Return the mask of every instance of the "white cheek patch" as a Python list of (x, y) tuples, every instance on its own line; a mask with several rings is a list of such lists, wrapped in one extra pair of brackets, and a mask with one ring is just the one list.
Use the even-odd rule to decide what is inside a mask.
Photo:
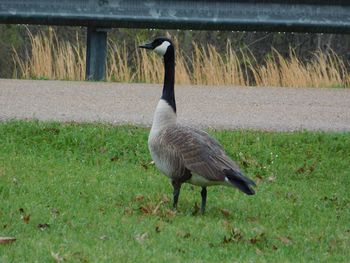
[(155, 52), (160, 55), (164, 55), (166, 53), (168, 46), (172, 45), (169, 43), (171, 42), (165, 41), (163, 43), (154, 49)]

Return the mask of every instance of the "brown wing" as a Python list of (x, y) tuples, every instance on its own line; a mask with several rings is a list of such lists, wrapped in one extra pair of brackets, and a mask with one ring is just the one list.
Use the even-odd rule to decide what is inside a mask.
[(211, 181), (224, 181), (227, 171), (241, 173), (237, 165), (228, 157), (219, 143), (205, 132), (190, 127), (182, 126), (174, 126), (167, 129), (163, 135), (163, 142), (169, 147), (173, 148), (174, 151), (178, 152), (181, 157), (186, 168), (193, 172), (202, 176)]

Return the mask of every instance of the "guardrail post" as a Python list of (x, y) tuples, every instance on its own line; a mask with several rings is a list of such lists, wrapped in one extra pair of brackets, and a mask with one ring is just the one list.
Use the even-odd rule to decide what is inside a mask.
[(87, 37), (86, 60), (86, 80), (94, 80), (96, 81), (105, 79), (106, 64), (107, 42), (107, 36), (108, 28), (103, 28), (87, 27)]

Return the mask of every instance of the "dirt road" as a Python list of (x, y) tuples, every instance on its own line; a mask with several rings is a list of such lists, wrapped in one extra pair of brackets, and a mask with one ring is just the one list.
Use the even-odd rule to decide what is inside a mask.
[[(227, 87), (203, 87), (177, 86), (176, 90), (178, 117), (179, 122), (199, 127), (211, 127), (221, 129), (259, 129), (264, 130), (287, 131), (301, 130), (350, 131), (350, 89), (283, 88)], [(97, 82), (11, 80), (0, 79), (0, 121), (11, 119), (32, 119), (62, 121), (93, 122), (106, 122), (116, 124), (123, 124), (127, 123), (151, 126), (153, 112), (161, 93), (161, 85), (111, 83)]]

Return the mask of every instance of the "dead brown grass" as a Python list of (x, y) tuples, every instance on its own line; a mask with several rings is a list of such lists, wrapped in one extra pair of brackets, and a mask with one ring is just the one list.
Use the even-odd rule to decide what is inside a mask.
[(50, 30), (47, 34), (41, 32), (35, 35), (33, 35), (28, 29), (27, 32), (30, 42), (30, 50), (26, 52), (26, 56), (24, 58), (20, 58), (17, 51), (14, 48), (14, 53), (13, 57), (15, 65), (15, 76), (22, 78), (44, 78), (55, 79), (82, 80), (85, 76), (85, 47), (80, 46), (79, 43), (78, 35), (76, 35), (76, 41), (72, 43), (66, 41), (58, 40), (54, 30)]
[(126, 47), (126, 43), (124, 41), (122, 46), (119, 46), (111, 41), (109, 41), (108, 46), (108, 57), (107, 66), (106, 79), (109, 81), (115, 81), (117, 80), (123, 82), (134, 82), (136, 74), (132, 72), (128, 59), (129, 55)]
[(250, 68), (253, 73), (256, 85), (261, 86), (311, 87), (350, 87), (349, 77), (350, 75), (343, 60), (332, 50), (327, 54), (317, 51), (313, 53), (313, 59), (306, 63), (301, 61), (296, 55), (294, 50), (290, 49), (289, 55), (289, 59), (284, 58), (277, 50), (273, 49), (270, 57), (266, 59), (266, 64), (259, 67), (250, 66)]
[[(335, 52), (331, 51), (325, 54), (320, 51), (314, 52), (312, 60), (305, 62), (300, 60), (293, 49), (290, 49), (288, 58), (284, 58), (277, 50), (273, 49), (262, 65), (258, 64), (254, 56), (248, 49), (236, 51), (228, 40), (225, 52), (219, 53), (214, 45), (203, 45), (193, 42), (193, 53), (188, 57), (183, 53), (175, 38), (174, 43), (177, 47), (176, 60), (176, 74), (175, 78), (177, 84), (216, 85), (231, 85), (246, 86), (255, 85), (259, 86), (290, 87), (350, 87), (350, 75), (344, 62)], [(77, 35), (75, 41), (71, 42), (59, 40), (52, 29), (46, 34), (42, 32), (34, 35), (28, 30), (28, 34), (30, 41), (30, 49), (25, 57), (20, 57), (15, 49), (13, 56), (15, 67), (14, 77), (23, 78), (39, 78), (77, 80), (85, 80), (85, 47), (81, 46)], [(109, 41), (108, 46), (108, 55), (106, 81), (162, 83), (164, 71), (163, 66), (156, 54), (137, 48), (139, 44), (135, 42), (135, 52), (129, 54), (126, 43), (119, 44)]]

